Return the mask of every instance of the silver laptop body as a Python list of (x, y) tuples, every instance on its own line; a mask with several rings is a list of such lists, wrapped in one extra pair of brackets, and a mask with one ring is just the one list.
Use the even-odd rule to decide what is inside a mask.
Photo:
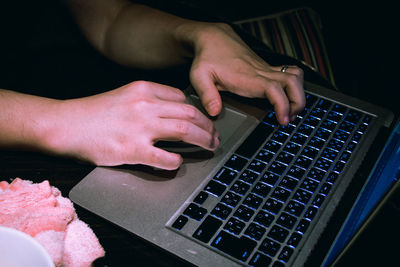
[[(221, 137), (220, 147), (213, 153), (202, 151), (194, 151), (184, 152), (184, 163), (178, 171), (163, 171), (141, 166), (125, 166), (113, 168), (97, 167), (72, 189), (69, 196), (75, 203), (157, 246), (170, 252), (193, 264), (200, 266), (243, 266), (255, 259), (257, 253), (267, 256), (274, 261), (284, 262), (280, 250), (273, 256), (258, 249), (265, 238), (272, 239), (269, 226), (262, 235), (249, 255), (242, 255), (238, 258), (217, 248), (217, 235), (222, 231), (229, 232), (224, 221), (206, 243), (195, 238), (194, 234), (224, 196), (226, 192), (218, 196), (210, 194), (201, 206), (209, 213), (199, 220), (190, 218), (179, 231), (172, 225), (182, 216), (196, 197), (218, 173), (232, 155), (268, 112), (255, 107), (244, 104), (228, 98), (223, 111), (214, 123)], [(331, 216), (340, 199), (358, 168), (378, 132), (381, 127), (389, 127), (392, 119), (392, 114), (382, 109), (364, 102), (306, 82), (305, 87), (308, 92), (324, 99), (328, 99), (366, 114), (371, 117), (368, 129), (351, 155), (338, 180), (331, 188), (315, 217), (311, 220), (307, 232), (295, 247), (283, 243), (280, 249), (287, 247), (291, 248), (292, 254), (285, 264), (289, 266), (301, 266), (306, 260)], [(289, 236), (296, 232), (296, 226), (285, 228)], [(254, 235), (247, 236), (244, 229), (239, 236), (244, 236), (251, 240)], [(312, 199), (304, 205), (306, 209), (312, 206)], [(263, 209), (263, 202), (255, 212), (256, 213)], [(232, 209), (231, 217), (236, 212), (237, 206)], [(278, 221), (279, 214), (275, 214), (273, 220)], [(252, 223), (244, 221), (245, 228)], [(284, 202), (282, 211), (289, 205)], [(263, 200), (270, 198), (273, 190)], [(256, 185), (252, 184), (250, 190)]]

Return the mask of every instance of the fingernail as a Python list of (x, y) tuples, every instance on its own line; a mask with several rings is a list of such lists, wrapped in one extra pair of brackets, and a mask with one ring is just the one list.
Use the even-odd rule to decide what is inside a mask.
[(209, 102), (206, 107), (208, 113), (212, 116), (216, 116), (218, 113), (219, 109), (219, 105), (217, 100), (212, 100), (214, 101)]

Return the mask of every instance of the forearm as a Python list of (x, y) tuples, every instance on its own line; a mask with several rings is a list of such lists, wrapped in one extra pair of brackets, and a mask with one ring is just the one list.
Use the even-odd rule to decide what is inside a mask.
[(51, 145), (54, 141), (54, 131), (57, 120), (59, 120), (54, 112), (60, 101), (51, 99), (23, 94), (11, 91), (0, 89), (0, 147), (5, 148), (18, 148), (40, 150), (50, 150)]
[(127, 66), (149, 69), (160, 68), (182, 64), (188, 62), (193, 58), (194, 46), (198, 33), (210, 29), (215, 28), (217, 24), (197, 22), (177, 17), (173, 15), (141, 5), (134, 4), (121, 0), (92, 1), (92, 0), (81, 1), (77, 0), (68, 0), (68, 3), (77, 21), (83, 32), (95, 48), (114, 61)]

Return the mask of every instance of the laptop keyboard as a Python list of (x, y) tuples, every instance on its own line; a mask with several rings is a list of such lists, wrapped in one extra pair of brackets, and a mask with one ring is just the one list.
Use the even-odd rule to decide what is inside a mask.
[[(213, 177), (182, 210), (173, 221), (171, 228), (209, 248), (231, 257), (242, 264), (253, 266), (284, 266), (296, 252), (296, 248), (306, 236), (314, 219), (318, 216), (319, 209), (324, 203), (346, 165), (367, 129), (373, 117), (329, 100), (306, 93), (306, 107), (289, 126), (279, 126), (275, 118), (275, 113), (271, 111), (229, 158)], [(192, 230), (185, 230), (186, 225), (196, 225)], [(204, 205), (208, 201), (214, 205)]]

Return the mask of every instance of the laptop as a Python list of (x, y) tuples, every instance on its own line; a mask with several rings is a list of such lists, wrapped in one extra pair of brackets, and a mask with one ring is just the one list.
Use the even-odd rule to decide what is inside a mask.
[[(166, 171), (144, 166), (97, 167), (71, 190), (69, 196), (73, 202), (159, 247), (168, 251), (197, 266), (299, 266), (312, 262), (327, 266), (331, 265), (344, 250), (379, 203), (393, 187), (398, 176), (399, 126), (391, 136), (390, 131), (393, 127), (393, 114), (385, 109), (322, 87), (306, 82), (305, 86), (307, 102), (305, 110), (288, 126), (278, 126), (273, 110), (266, 100), (251, 100), (224, 94), (224, 109), (214, 122), (221, 139), (219, 148), (214, 153), (177, 143), (165, 147), (170, 150), (181, 153), (184, 159), (182, 166), (176, 171)], [(392, 153), (396, 153), (397, 161), (387, 160), (393, 158)], [(198, 101), (197, 97), (190, 97), (195, 105)], [(390, 172), (397, 168), (396, 174)]]

